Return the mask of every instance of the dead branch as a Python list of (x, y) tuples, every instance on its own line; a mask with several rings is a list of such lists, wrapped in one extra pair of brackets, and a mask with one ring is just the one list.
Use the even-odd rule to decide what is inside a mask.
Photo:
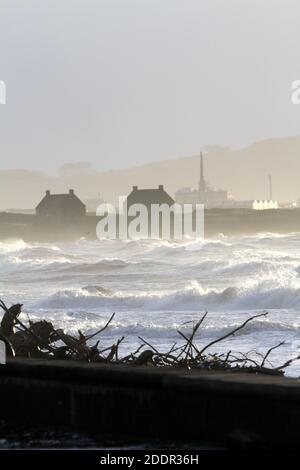
[(250, 322), (257, 318), (262, 317), (264, 317), (268, 315), (268, 311), (264, 313), (253, 316), (249, 318), (242, 324), (233, 330), (219, 338), (208, 343), (205, 347), (200, 350), (199, 355), (201, 357), (205, 351), (213, 345), (224, 340), (233, 335), (242, 329)]
[(158, 354), (160, 354), (158, 350), (148, 342), (141, 337), (139, 335), (138, 337), (143, 343), (147, 345), (154, 351)]
[(267, 352), (263, 358), (263, 360), (260, 366), (260, 367), (264, 367), (264, 365), (267, 359), (271, 353), (271, 352), (285, 344), (284, 342), (280, 342), (280, 343), (270, 348)]
[(114, 312), (103, 328), (102, 328), (98, 331), (86, 337), (86, 341), (87, 341), (100, 334), (107, 328), (112, 321), (115, 315), (115, 312)]
[[(250, 317), (233, 330), (210, 342), (200, 349), (195, 342), (196, 337), (207, 315), (206, 311), (197, 323), (193, 322), (192, 331), (189, 336), (178, 329), (178, 334), (184, 343), (177, 345), (176, 341), (167, 352), (162, 353), (147, 340), (139, 336), (141, 343), (136, 350), (120, 359), (119, 354), (119, 348), (125, 337), (121, 337), (117, 341), (103, 349), (99, 348), (100, 338), (92, 347), (88, 346), (87, 342), (105, 331), (114, 318), (115, 312), (100, 330), (87, 336), (79, 329), (78, 336), (65, 333), (62, 329), (55, 329), (52, 323), (43, 320), (33, 321), (28, 318), (29, 327), (18, 318), (21, 312), (22, 304), (16, 304), (9, 308), (0, 299), (0, 306), (4, 312), (1, 323), (0, 332), (0, 340), (4, 340), (9, 355), (13, 356), (38, 357), (44, 357), (56, 359), (125, 364), (144, 365), (159, 367), (172, 367), (201, 370), (218, 370), (236, 372), (260, 373), (272, 375), (284, 375), (284, 369), (296, 360), (300, 359), (300, 355), (290, 359), (280, 366), (274, 367), (270, 363), (269, 358), (273, 351), (283, 345), (283, 341), (272, 347), (264, 354), (254, 350), (245, 353), (239, 352), (206, 353), (206, 351), (214, 345), (234, 335), (245, 327), (248, 323), (257, 318), (267, 316), (267, 312)], [(63, 345), (56, 346), (56, 341), (61, 341)], [(140, 352), (146, 345), (150, 348)], [(267, 362), (271, 367), (266, 367)], [(4, 332), (9, 333), (8, 337)]]

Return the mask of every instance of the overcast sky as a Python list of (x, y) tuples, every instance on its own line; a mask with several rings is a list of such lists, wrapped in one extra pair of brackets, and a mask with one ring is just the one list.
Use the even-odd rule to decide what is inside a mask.
[(300, 106), (292, 105), (290, 99), (290, 86), (292, 81), (300, 78), (300, 0), (41, 0), (0, 0), (0, 78), (7, 84), (7, 105), (0, 105), (0, 169), (25, 168), (55, 172), (60, 165), (67, 162), (90, 161), (98, 169), (112, 169), (132, 166), (152, 161), (196, 154), (201, 145), (218, 144), (238, 147), (266, 138), (299, 134)]

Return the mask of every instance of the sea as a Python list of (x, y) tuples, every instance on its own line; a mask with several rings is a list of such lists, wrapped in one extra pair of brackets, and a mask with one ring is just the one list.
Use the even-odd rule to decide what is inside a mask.
[[(277, 367), (300, 354), (300, 233), (278, 234), (264, 233), (250, 236), (225, 236), (221, 234), (215, 238), (177, 242), (154, 240), (129, 240), (125, 241), (81, 239), (75, 242), (41, 243), (28, 243), (22, 240), (0, 242), (0, 298), (9, 306), (14, 303), (23, 303), (23, 312), (21, 316), (23, 321), (43, 319), (53, 322), (54, 326), (76, 335), (78, 330), (90, 334), (102, 328), (114, 311), (115, 316), (111, 324), (95, 341), (99, 339), (99, 349), (104, 348), (124, 336), (120, 349), (120, 357), (136, 350), (144, 339), (161, 352), (167, 351), (176, 343), (178, 347), (183, 342), (177, 330), (190, 334), (193, 324), (208, 312), (196, 338), (197, 346), (202, 346), (234, 329), (248, 318), (258, 314), (268, 312), (266, 316), (254, 320), (234, 336), (209, 348), (211, 354), (230, 351), (250, 355), (259, 363), (266, 351), (281, 342), (285, 342), (270, 355), (268, 365)], [(295, 361), (286, 369), (286, 375), (296, 377), (300, 376), (300, 361)]]

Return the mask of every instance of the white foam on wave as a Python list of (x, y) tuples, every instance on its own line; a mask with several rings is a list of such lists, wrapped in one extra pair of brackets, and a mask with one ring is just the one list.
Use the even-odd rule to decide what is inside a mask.
[(21, 240), (14, 240), (4, 242), (0, 241), (0, 254), (3, 254), (17, 252), (25, 249), (26, 248), (30, 247), (30, 245), (20, 239)]
[(290, 341), (292, 353), (298, 347), (300, 299), (300, 234), (279, 235), (261, 234), (257, 236), (233, 237), (218, 237), (214, 239), (196, 240), (178, 243), (142, 240), (124, 242), (112, 241), (83, 240), (55, 245), (38, 243), (28, 244), (21, 241), (0, 244), (0, 259), (2, 276), (1, 295), (5, 300), (23, 302), (30, 311), (30, 315), (53, 320), (54, 324), (75, 332), (79, 328), (91, 333), (102, 327), (114, 310), (117, 316), (105, 335), (130, 336), (130, 350), (137, 335), (147, 338), (159, 346), (178, 340), (177, 329), (185, 328), (189, 331), (190, 326), (182, 326), (182, 322), (199, 319), (205, 310), (209, 312), (209, 320), (202, 326), (204, 338), (216, 337), (228, 331), (251, 315), (266, 310), (271, 311), (270, 317), (253, 322), (235, 339), (238, 350), (249, 350), (260, 345), (265, 348), (267, 342), (271, 346), (286, 338)]
[(9, 258), (9, 262), (16, 265), (23, 265), (35, 267), (35, 266), (42, 267), (46, 267), (52, 265), (57, 265), (55, 266), (70, 264), (71, 262), (70, 260), (64, 257), (55, 257), (50, 259), (40, 258), (27, 258), (29, 257), (24, 258), (16, 256), (14, 256)]
[(217, 310), (238, 310), (243, 309), (250, 310), (259, 309), (300, 308), (300, 283), (292, 285), (290, 280), (285, 284), (277, 284), (272, 280), (266, 280), (258, 282), (253, 280), (244, 286), (230, 286), (219, 289), (203, 287), (196, 281), (191, 281), (181, 289), (169, 291), (141, 291), (137, 292), (123, 291), (114, 291), (97, 286), (89, 286), (82, 288), (61, 290), (37, 303), (37, 307), (62, 309), (69, 308), (97, 308), (125, 310), (129, 308), (134, 310), (138, 309), (148, 311), (161, 311), (166, 310), (173, 311)]

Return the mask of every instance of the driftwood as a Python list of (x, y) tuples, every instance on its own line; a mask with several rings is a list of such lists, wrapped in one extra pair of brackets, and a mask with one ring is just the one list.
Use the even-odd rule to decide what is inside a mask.
[[(279, 343), (268, 349), (264, 355), (256, 351), (251, 351), (247, 353), (229, 351), (225, 353), (216, 353), (210, 352), (212, 347), (218, 343), (232, 337), (245, 327), (249, 322), (268, 315), (267, 312), (250, 317), (240, 325), (222, 336), (201, 346), (197, 345), (195, 339), (208, 313), (204, 314), (199, 321), (193, 324), (191, 334), (178, 330), (179, 337), (183, 340), (183, 344), (174, 343), (168, 352), (161, 352), (148, 341), (141, 337), (138, 337), (141, 342), (140, 346), (132, 353), (122, 358), (119, 357), (119, 347), (125, 338), (121, 337), (112, 345), (101, 349), (99, 345), (101, 344), (100, 336), (110, 325), (114, 318), (114, 312), (103, 327), (95, 333), (88, 335), (79, 330), (77, 336), (66, 333), (61, 329), (55, 329), (52, 323), (44, 320), (34, 322), (29, 319), (27, 326), (19, 318), (22, 308), (22, 304), (17, 304), (7, 308), (4, 302), (0, 300), (0, 306), (4, 312), (0, 326), (0, 340), (5, 341), (7, 355), (11, 356), (32, 357), (42, 357), (52, 359), (74, 360), (92, 362), (101, 362), (121, 364), (131, 364), (137, 366), (172, 367), (201, 370), (217, 370), (235, 372), (260, 373), (272, 375), (283, 375), (286, 368), (294, 361), (300, 359), (300, 355), (290, 359), (280, 366), (273, 366), (268, 359), (274, 350), (282, 346), (284, 342)], [(91, 339), (98, 338), (94, 345), (90, 345)], [(146, 345), (149, 349), (141, 351)]]
[(22, 308), (22, 304), (18, 304), (14, 305), (9, 308), (7, 308), (3, 301), (0, 301), (0, 306), (4, 311), (5, 312), (2, 319), (0, 327), (1, 331), (1, 335), (2, 334), (7, 338), (14, 334), (14, 328), (17, 322), (17, 319), (21, 312)]
[(41, 350), (45, 349), (50, 352), (53, 352), (53, 347), (50, 345), (59, 338), (51, 322), (43, 321), (39, 321), (35, 322), (29, 321), (29, 327), (25, 326), (22, 322), (18, 320), (18, 332), (10, 337), (11, 342), (15, 350), (17, 355), (32, 357), (43, 357), (47, 353)]
[(145, 350), (135, 359), (134, 364), (137, 365), (145, 365), (153, 362), (152, 357), (153, 359), (153, 354), (154, 354), (152, 350)]

